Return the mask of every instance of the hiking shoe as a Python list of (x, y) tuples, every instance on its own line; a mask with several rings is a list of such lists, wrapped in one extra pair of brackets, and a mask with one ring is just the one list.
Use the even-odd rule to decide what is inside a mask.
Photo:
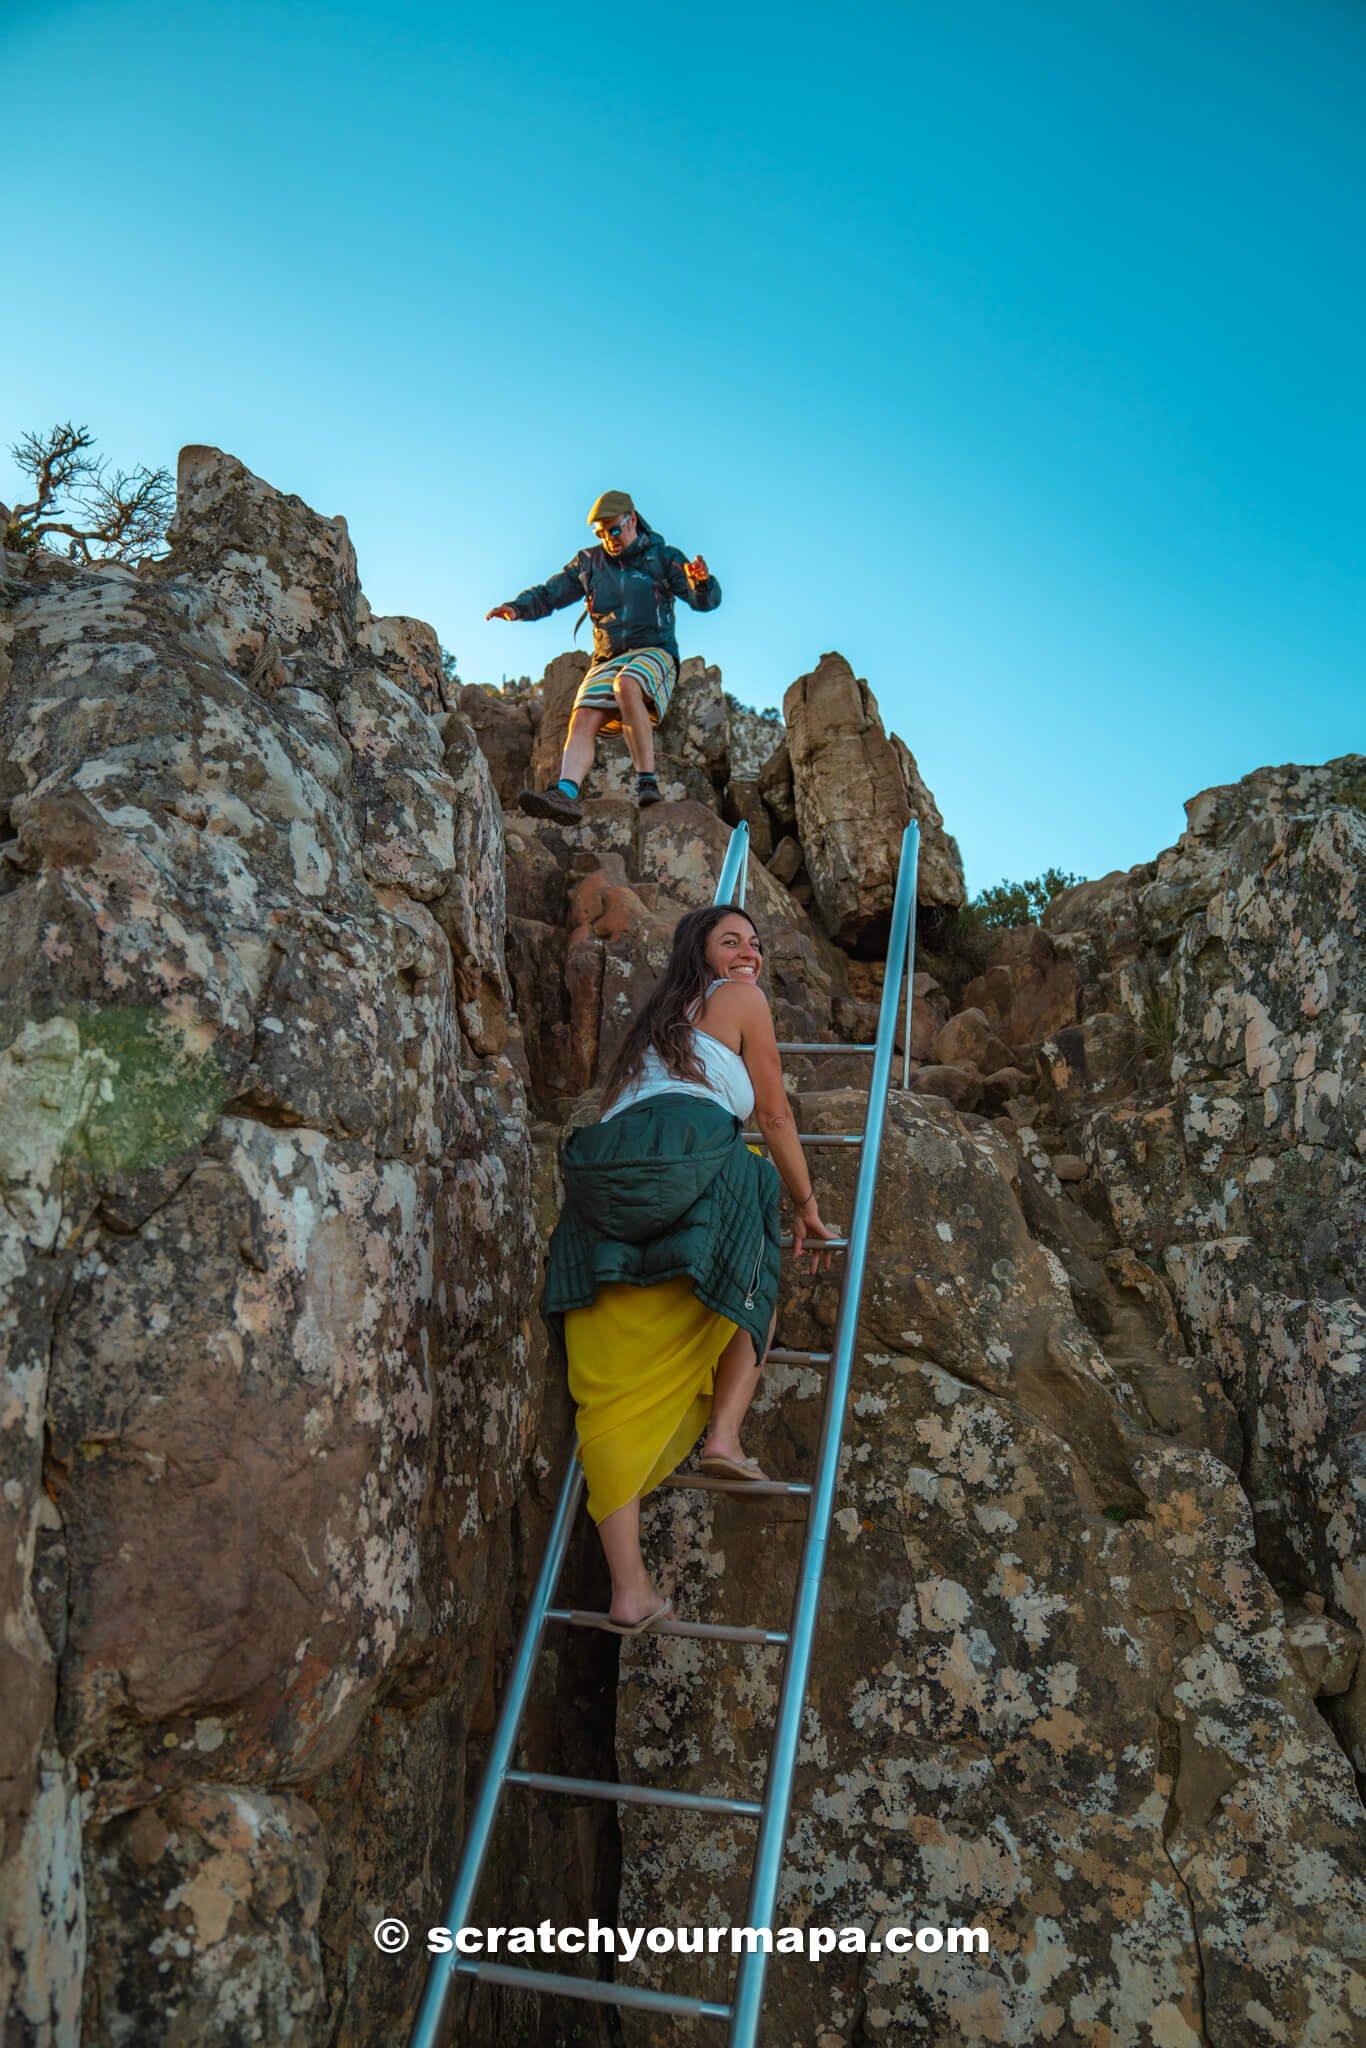
[(647, 786), (638, 791), (637, 798), (638, 807), (642, 809), (664, 801), (662, 794), (657, 786)]
[(521, 810), (535, 817), (549, 819), (568, 824), (582, 823), (583, 812), (579, 802), (555, 787), (545, 791), (522, 790), (517, 801)]

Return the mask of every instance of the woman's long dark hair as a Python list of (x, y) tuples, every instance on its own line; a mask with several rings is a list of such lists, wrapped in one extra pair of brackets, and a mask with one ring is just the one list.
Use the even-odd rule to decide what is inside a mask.
[(673, 1078), (700, 1083), (706, 1079), (694, 1048), (688, 1013), (715, 977), (705, 958), (705, 946), (712, 931), (724, 917), (739, 914), (757, 931), (749, 914), (741, 905), (730, 903), (689, 911), (675, 928), (670, 956), (659, 982), (633, 1022), (610, 1070), (602, 1099), (605, 1110), (641, 1072), (647, 1048), (654, 1047)]

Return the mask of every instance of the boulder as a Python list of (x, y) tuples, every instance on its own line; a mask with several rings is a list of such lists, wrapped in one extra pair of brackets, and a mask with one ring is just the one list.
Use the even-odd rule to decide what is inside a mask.
[(558, 778), (575, 698), (591, 663), (589, 655), (580, 649), (561, 654), (551, 661), (544, 673), (540, 687), (542, 709), (530, 761), (529, 786), (539, 789), (549, 788)]
[(674, 928), (683, 907), (655, 893), (652, 905), (633, 889), (598, 871), (586, 877), (573, 893), (569, 908), (570, 931), (565, 959), (575, 1071), (588, 1077), (583, 1085), (602, 1085), (632, 1020), (652, 990), (668, 958)]
[(783, 739), (766, 759), (758, 773), (758, 785), (761, 798), (771, 815), (775, 831), (796, 830), (797, 818), (791, 759), (786, 739)]
[(530, 704), (525, 696), (510, 697), (489, 685), (464, 685), (457, 694), (457, 708), (469, 724), (489, 764), (493, 784), (504, 809), (514, 805), (521, 789), (529, 786), (535, 733)]
[(972, 1065), (962, 1064), (931, 1064), (918, 1067), (911, 1073), (910, 1086), (918, 1094), (938, 1096), (959, 1110), (975, 1112), (982, 1100), (984, 1083), (981, 1075)]
[(1114, 943), (1132, 946), (1136, 941), (1139, 919), (1137, 899), (1139, 890), (1154, 879), (1155, 863), (1144, 863), (1126, 871), (1115, 870), (1057, 893), (1044, 908), (1040, 922), (1049, 933), (1068, 933), (1101, 928)]
[(723, 815), (729, 825), (747, 824), (750, 835), (750, 844), (756, 858), (766, 863), (771, 856), (774, 846), (771, 816), (761, 796), (757, 778), (746, 779), (732, 776), (727, 787)]
[(684, 762), (700, 770), (713, 791), (722, 792), (731, 776), (730, 717), (720, 669), (694, 656), (682, 660), (674, 693), (656, 733), (657, 749), (662, 756)]
[(983, 974), (970, 981), (964, 990), (965, 1005), (982, 1010), (998, 1037), (1012, 1045), (1028, 1045), (1073, 1023), (1077, 1017), (1078, 979), (1076, 966), (1049, 932), (1033, 924), (1003, 932), (993, 939), (989, 964)]
[[(1065, 1030), (1044, 1051), (1045, 1083), (1067, 1096), (1071, 1149), (1084, 1154), (1120, 1244), (1165, 1264), (1189, 1347), (1211, 1361), (1243, 1432), (1258, 1551), (1279, 1582), (1312, 1591), (1338, 1626), (1366, 1630), (1366, 1522), (1363, 1518), (1359, 1419), (1366, 1388), (1361, 1217), (1366, 1189), (1359, 1134), (1366, 1120), (1366, 931), (1366, 757), (1356, 754), (1311, 767), (1269, 767), (1191, 800), (1187, 833), (1152, 865), (1057, 898), (1044, 917), (1050, 928), (1084, 921), (1111, 950), (1129, 949), (1116, 981), (1135, 1036), (1160, 1045), (1163, 1056), (1144, 1065), (1150, 1092), (1109, 1092), (1087, 1111), (1081, 1068), (1121, 1061), (1121, 1027), (1109, 1019), (1110, 1046), (1075, 1055)], [(1366, 1769), (1366, 1683), (1359, 1667), (1348, 1688), (1325, 1708), (1359, 1770)]]
[(774, 879), (786, 888), (796, 879), (803, 865), (803, 851), (800, 841), (794, 837), (789, 836), (780, 840), (771, 858), (766, 864)]
[(981, 1108), (984, 1114), (996, 1116), (1009, 1111), (1011, 1106), (1030, 1093), (1033, 1085), (1032, 1077), (1016, 1066), (1011, 1065), (990, 1074), (984, 1080)]
[(1111, 1101), (1132, 1090), (1138, 1047), (1133, 1021), (1126, 1015), (1101, 1012), (1052, 1035), (1038, 1050), (1038, 1072), (1047, 1097), (1058, 1113), (1073, 1113), (1080, 1107)]
[(831, 936), (848, 950), (875, 953), (885, 938), (904, 827), (915, 816), (922, 825), (918, 891), (920, 903), (955, 908), (965, 900), (961, 858), (909, 750), (899, 738), (886, 736), (873, 694), (839, 654), (827, 654), (816, 670), (791, 685), (784, 702), (797, 824), (819, 914)]
[(993, 1032), (985, 1014), (979, 1009), (969, 1008), (960, 1012), (943, 1025), (938, 1033), (933, 1050), (933, 1060), (942, 1064), (968, 1063), (986, 1076), (1013, 1065), (1012, 1052)]
[(833, 940), (848, 950), (875, 954), (885, 943), (904, 828), (911, 815), (899, 760), (886, 736), (873, 695), (839, 654), (826, 654), (814, 672), (800, 678), (789, 688), (784, 701), (798, 830), (821, 921)]

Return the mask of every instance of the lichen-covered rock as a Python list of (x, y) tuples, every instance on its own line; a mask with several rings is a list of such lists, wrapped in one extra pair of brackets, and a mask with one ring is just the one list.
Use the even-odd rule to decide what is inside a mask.
[[(1066, 930), (1085, 912), (1105, 941), (1116, 918), (1129, 955), (1112, 982), (1159, 1057), (1158, 1086), (1079, 1117), (1074, 1134), (1103, 1189), (1116, 1231), (1141, 1253), (1164, 1258), (1191, 1348), (1213, 1357), (1244, 1430), (1260, 1555), (1288, 1592), (1315, 1591), (1338, 1622), (1360, 1632), (1366, 1624), (1366, 1524), (1356, 1428), (1363, 1397), (1361, 1219), (1366, 1202), (1366, 930), (1366, 758), (1351, 755), (1319, 767), (1268, 769), (1192, 799), (1182, 842), (1087, 905), (1075, 889), (1049, 906)], [(1349, 1695), (1332, 1708), (1359, 1768), (1366, 1767), (1366, 1685), (1359, 1674)]]
[(782, 743), (784, 730), (781, 715), (776, 710), (756, 711), (738, 703), (734, 697), (728, 697), (731, 779), (758, 779), (764, 767)]
[[(1316, 1710), (1280, 1604), (1254, 1558), (1250, 1507), (1230, 1470), (1159, 1423), (1141, 1370), (1115, 1369), (1078, 1320), (1063, 1264), (1031, 1237), (1005, 1147), (933, 1101), (896, 1097), (885, 1138), (887, 1179), (874, 1221), (869, 1292), (778, 1912), (782, 1923), (858, 1926), (873, 1940), (893, 1925), (984, 1928), (988, 1952), (943, 1952), (910, 1968), (890, 1953), (771, 1964), (763, 2039), (783, 2048), (824, 2041), (1211, 2043), (1220, 2048), (1356, 2036), (1366, 2015), (1366, 1846), (1352, 1770)], [(755, 1797), (762, 1787), (779, 1672), (774, 1652), (660, 1638), (629, 1648), (618, 1742), (622, 1778)], [(651, 1554), (672, 1559), (685, 1618), (782, 1626), (803, 1526), (789, 1503), (672, 1493), (650, 1510)], [(752, 1825), (625, 1808), (622, 1919), (720, 1926), (742, 1919)], [(758, 1401), (753, 1444), (768, 1471), (807, 1477), (818, 1433), (820, 1374), (791, 1364), (768, 1368)], [(729, 1964), (641, 1956), (634, 1980), (723, 1996)], [(796, 1344), (822, 1290), (805, 1284), (784, 1299), (783, 1341)], [(847, 1214), (852, 1168), (836, 1162), (822, 1211)], [(806, 1098), (815, 1128), (849, 1117), (847, 1100)], [(661, 2039), (647, 2018), (626, 2017), (627, 2040)]]
[[(14, 1617), (4, 1643), (6, 1919), (11, 2025), (79, 2004), (80, 1892), (52, 1878), (62, 1856), (97, 1871), (83, 2038), (139, 2039), (171, 2013), (180, 2040), (321, 2039), (340, 2009), (372, 1997), (373, 1949), (335, 1912), (332, 1954), (355, 1943), (348, 1975), (327, 1986), (314, 1929), (325, 1855), (342, 1853), (357, 1816), (340, 1807), (326, 1851), (301, 1789), (338, 1765), (399, 1678), (408, 1701), (481, 1677), (508, 1574), (506, 1531), (532, 1437), (532, 1353), (525, 1322), (536, 1279), (522, 1088), (499, 1050), (506, 1028), (502, 833), (486, 763), (458, 712), (441, 727), (439, 648), (429, 627), (369, 615), (343, 521), (322, 519), (212, 449), (185, 452), (172, 556), (150, 574), (35, 560), (7, 585), (0, 709), (8, 838), (0, 900), (0, 1112), (6, 1128), (0, 1311), (7, 1371), (0, 1423), (8, 1545), (0, 1570)], [(213, 1881), (252, 1841), (260, 1852), (241, 1882)], [(208, 1915), (186, 1933), (186, 1899)]]
[(1124, 1014), (1099, 1012), (1050, 1036), (1038, 1049), (1039, 1076), (1052, 1101), (1072, 1109), (1079, 1103), (1094, 1104), (1132, 1093), (1137, 1050), (1133, 1019)]
[(190, 1786), (122, 1816), (99, 1831), (93, 1858), (92, 1902), (96, 1932), (89, 1963), (91, 2016), (99, 2039), (126, 2044), (154, 2037), (172, 2048), (239, 2048), (239, 2044), (283, 2044), (301, 2048), (316, 2040), (325, 1991), (317, 1920), (328, 1868), (321, 1824), (299, 1797), (213, 1784)]

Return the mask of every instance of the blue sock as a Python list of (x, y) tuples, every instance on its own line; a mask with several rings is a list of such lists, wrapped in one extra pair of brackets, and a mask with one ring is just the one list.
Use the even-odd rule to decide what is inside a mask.
[(564, 793), (572, 800), (577, 800), (579, 793), (579, 784), (574, 781), (561, 777), (556, 786), (558, 790)]
[(657, 786), (657, 780), (655, 771), (637, 771), (637, 778), (638, 789)]

